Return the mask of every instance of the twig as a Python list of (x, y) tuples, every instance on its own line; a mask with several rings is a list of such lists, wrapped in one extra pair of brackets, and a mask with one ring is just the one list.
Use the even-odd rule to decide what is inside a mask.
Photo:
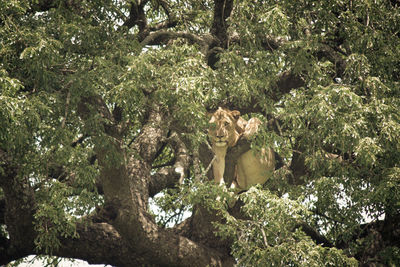
[(207, 45), (207, 43), (205, 40), (194, 34), (186, 32), (173, 32), (165, 30), (159, 30), (161, 31), (154, 32), (148, 35), (141, 43), (142, 46), (145, 46), (151, 44), (157, 39), (161, 38), (164, 39), (171, 39), (184, 38), (198, 44), (203, 47)]
[(64, 117), (61, 124), (61, 128), (64, 128), (65, 126), (65, 124), (68, 112), (70, 101), (71, 96), (71, 92), (72, 91), (68, 90), (67, 95), (65, 107), (65, 112)]
[(212, 165), (216, 158), (216, 155), (214, 155), (214, 156), (210, 163), (206, 169), (203, 173), (202, 176), (206, 176), (206, 175), (210, 169)]
[(277, 119), (274, 119), (276, 125), (279, 132), (279, 135), (282, 136), (282, 131), (279, 123)]
[[(202, 176), (206, 176), (212, 165), (216, 158), (216, 157), (215, 153), (213, 158), (206, 169), (203, 173)], [(212, 147), (210, 146), (209, 142), (206, 142), (207, 145), (210, 150), (212, 151)]]
[(264, 229), (263, 229), (261, 225), (261, 232), (262, 234), (265, 247), (268, 248), (269, 247), (266, 236)]

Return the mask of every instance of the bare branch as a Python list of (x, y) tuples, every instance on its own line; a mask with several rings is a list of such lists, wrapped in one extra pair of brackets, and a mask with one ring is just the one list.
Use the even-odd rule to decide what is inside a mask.
[(166, 168), (161, 168), (156, 174), (152, 175), (150, 180), (149, 183), (149, 196), (152, 197), (158, 193), (162, 190), (166, 188), (171, 188), (175, 186), (180, 178), (180, 174), (176, 172), (174, 168), (170, 167), (168, 168), (164, 167)]
[(152, 197), (163, 189), (168, 188), (175, 186), (178, 182), (182, 184), (185, 177), (185, 173), (187, 173), (191, 160), (186, 147), (184, 143), (180, 140), (178, 135), (174, 132), (169, 138), (169, 142), (173, 148), (175, 157), (173, 165), (168, 167), (161, 168), (156, 174), (152, 175), (149, 184), (149, 195)]
[(145, 15), (144, 8), (144, 7), (148, 1), (149, 0), (145, 0), (143, 1), (131, 1), (131, 5), (129, 17), (124, 23), (123, 26), (130, 28), (137, 25), (139, 28), (140, 33), (144, 32), (146, 30), (147, 26), (147, 19)]
[(69, 110), (69, 107), (71, 95), (71, 90), (68, 90), (67, 95), (65, 107), (64, 118), (62, 119), (61, 128), (64, 128), (65, 126), (66, 121)]
[(313, 239), (315, 243), (318, 244), (322, 245), (324, 247), (333, 247), (333, 244), (325, 237), (319, 233), (313, 228), (307, 224), (305, 223), (300, 223), (294, 228), (301, 228), (304, 233), (311, 237), (312, 241)]
[(194, 43), (198, 43), (201, 47), (205, 47), (209, 44), (208, 43), (206, 38), (202, 38), (195, 34), (190, 33), (186, 32), (173, 32), (165, 30), (159, 30), (161, 31), (154, 32), (148, 35), (141, 43), (142, 46), (149, 45), (155, 45), (167, 42), (168, 41), (173, 39), (182, 38), (186, 39)]
[[(61, 243), (62, 245), (60, 249), (54, 253), (56, 256), (78, 258), (84, 259), (92, 264), (111, 264), (119, 266), (125, 265), (129, 260), (133, 264), (138, 263), (137, 256), (133, 253), (128, 251), (128, 247), (124, 239), (119, 234), (113, 226), (104, 222), (82, 222), (77, 225), (77, 234), (79, 234), (79, 239), (69, 238), (63, 238)], [(109, 255), (113, 254), (117, 255), (119, 253), (129, 259), (120, 259), (122, 258), (114, 259), (111, 263)]]
[[(305, 84), (303, 79), (300, 76), (289, 71), (285, 72), (284, 72), (280, 75), (278, 80), (276, 84), (279, 90), (279, 91), (282, 95), (287, 93), (291, 91), (290, 90), (301, 87)], [(275, 96), (276, 99), (279, 99), (279, 96)]]
[(178, 21), (174, 20), (168, 20), (159, 23), (154, 26), (149, 27), (149, 30), (152, 31), (157, 31), (169, 28), (175, 27), (177, 25)]
[(218, 0), (214, 1), (214, 13), (213, 22), (211, 30), (211, 34), (215, 36), (216, 36), (219, 41), (218, 47), (219, 46), (223, 48), (226, 48), (228, 43), (228, 37), (227, 33), (228, 25), (227, 20), (230, 16), (233, 8), (233, 0)]

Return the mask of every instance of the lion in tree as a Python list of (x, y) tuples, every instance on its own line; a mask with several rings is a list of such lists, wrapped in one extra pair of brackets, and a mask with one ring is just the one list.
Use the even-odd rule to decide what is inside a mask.
[[(212, 164), (214, 180), (219, 184), (224, 184), (225, 159), (227, 155), (228, 148), (235, 146), (240, 138), (248, 138), (254, 135), (258, 130), (261, 121), (256, 118), (251, 118), (248, 122), (240, 116), (240, 112), (236, 110), (233, 111), (219, 107), (217, 111), (213, 113), (209, 122), (210, 126), (208, 133), (212, 144), (212, 150), (215, 154), (215, 158)], [(272, 148), (263, 148), (258, 152), (249, 150), (241, 155), (238, 159), (235, 168), (234, 180), (230, 187), (239, 190), (246, 190), (253, 185), (258, 184), (263, 184), (272, 174), (275, 168), (275, 155)]]

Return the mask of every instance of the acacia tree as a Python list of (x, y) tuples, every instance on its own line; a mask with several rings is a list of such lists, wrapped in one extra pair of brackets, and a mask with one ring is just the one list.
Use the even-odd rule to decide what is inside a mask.
[[(235, 1), (101, 0), (91, 1), (61, 0), (13, 1), (1, 0), (0, 5), (0, 225), (0, 265), (33, 254), (84, 259), (89, 262), (124, 266), (159, 265), (184, 266), (232, 266), (236, 262), (244, 266), (277, 266), (366, 265), (380, 264), (394, 266), (400, 263), (400, 116), (398, 108), (400, 104), (400, 4), (398, 0), (356, 1)], [(233, 196), (207, 180), (213, 177), (209, 170), (212, 154), (207, 144), (207, 114), (219, 106), (240, 110), (243, 117), (258, 116), (263, 122), (263, 128), (253, 141), (242, 140), (227, 156), (225, 181), (232, 181), (235, 160), (244, 151), (272, 145), (281, 160), (273, 177), (263, 186), (254, 187), (236, 197), (236, 205), (230, 209), (224, 202)], [(162, 212), (151, 212), (148, 200), (158, 194), (155, 200)], [(182, 213), (189, 211), (192, 216), (181, 222)], [(224, 195), (221, 201), (215, 201), (218, 195)]]

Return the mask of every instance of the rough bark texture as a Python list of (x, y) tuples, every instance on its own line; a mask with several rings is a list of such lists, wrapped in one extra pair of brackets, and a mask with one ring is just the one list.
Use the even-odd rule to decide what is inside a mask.
[(18, 177), (17, 169), (10, 166), (12, 162), (7, 162), (8, 166), (5, 166), (5, 172), (0, 177), (0, 185), (3, 190), (5, 199), (4, 208), (0, 213), (4, 215), (4, 222), (11, 238), (0, 240), (5, 243), (0, 245), (0, 263), (6, 263), (12, 260), (29, 255), (32, 251), (34, 247), (34, 238), (36, 234), (33, 229), (33, 215), (35, 211), (32, 187), (31, 189), (27, 184), (27, 181)]
[[(126, 163), (118, 166), (111, 165), (99, 155), (103, 155), (101, 145), (98, 149), (99, 163), (103, 166), (102, 179), (106, 206), (113, 207), (112, 217), (108, 219), (129, 246), (129, 251), (143, 259), (142, 264), (186, 266), (194, 263), (198, 266), (223, 266), (228, 258), (222, 254), (184, 237), (177, 235), (170, 230), (159, 228), (152, 217), (147, 211), (148, 207), (149, 187), (151, 165), (168, 132), (168, 122), (166, 114), (155, 105), (149, 115), (147, 123), (133, 145), (134, 156), (128, 157), (116, 142), (115, 149), (124, 158)], [(128, 261), (122, 265), (130, 265)]]

